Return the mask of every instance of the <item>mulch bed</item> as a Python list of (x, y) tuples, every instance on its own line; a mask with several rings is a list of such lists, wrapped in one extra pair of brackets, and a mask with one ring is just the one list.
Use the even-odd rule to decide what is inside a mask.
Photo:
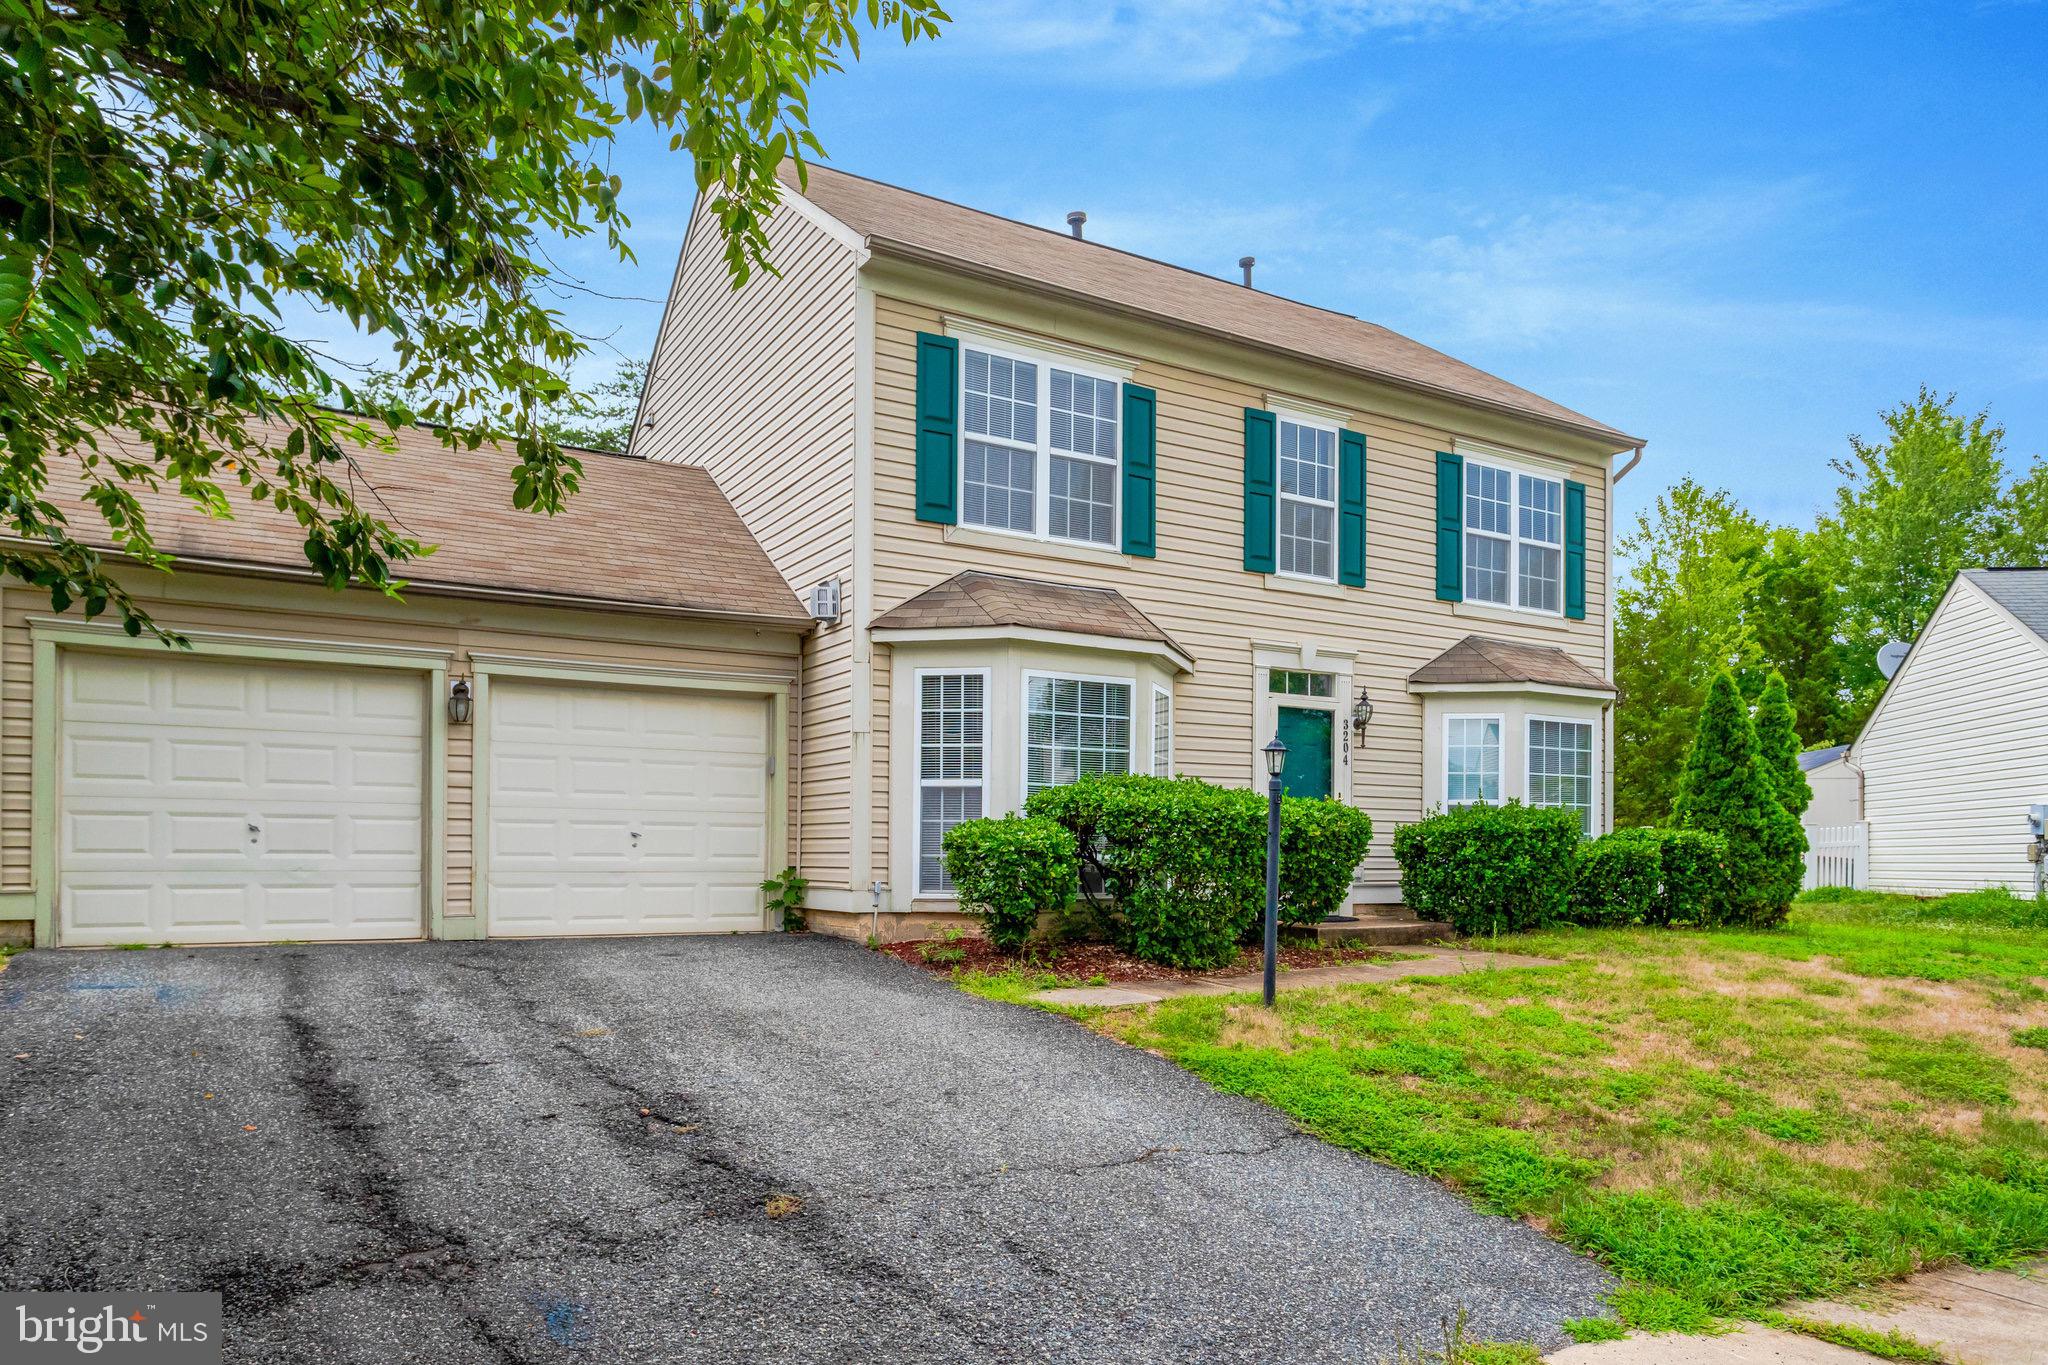
[[(914, 966), (945, 975), (957, 970), (999, 972), (1013, 968), (1048, 971), (1071, 982), (1138, 982), (1152, 980), (1198, 980), (1240, 975), (1262, 970), (1263, 950), (1252, 945), (1242, 949), (1236, 961), (1220, 968), (1195, 973), (1140, 960), (1104, 943), (1071, 943), (1037, 949), (1021, 957), (1008, 956), (977, 935), (950, 941), (940, 939), (884, 944), (878, 949)], [(1367, 947), (1309, 944), (1291, 945), (1282, 942), (1278, 961), (1288, 968), (1297, 969), (1379, 960), (1393, 955)]]

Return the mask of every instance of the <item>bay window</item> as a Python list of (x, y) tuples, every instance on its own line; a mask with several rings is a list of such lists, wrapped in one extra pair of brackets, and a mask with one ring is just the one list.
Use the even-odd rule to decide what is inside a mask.
[(1475, 803), (1499, 804), (1501, 797), (1501, 716), (1453, 716), (1445, 719), (1445, 805), (1452, 808)]
[(1024, 677), (1026, 711), (1024, 796), (1101, 773), (1122, 773), (1131, 771), (1132, 687), (1131, 682), (1030, 673)]
[(944, 865), (943, 840), (945, 832), (963, 821), (980, 818), (985, 812), (985, 736), (987, 673), (977, 671), (919, 674), (917, 746), (918, 775), (917, 892), (928, 894), (951, 892), (952, 884)]
[(1580, 813), (1582, 832), (1592, 833), (1593, 807), (1593, 725), (1587, 722), (1532, 717), (1528, 723), (1528, 801), (1531, 806), (1568, 808)]

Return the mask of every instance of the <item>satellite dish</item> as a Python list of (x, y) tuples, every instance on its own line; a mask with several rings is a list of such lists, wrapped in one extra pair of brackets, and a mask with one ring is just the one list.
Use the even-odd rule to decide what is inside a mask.
[(1876, 655), (1876, 665), (1883, 677), (1888, 680), (1895, 676), (1905, 659), (1911, 647), (1909, 642), (1893, 641), (1881, 646)]

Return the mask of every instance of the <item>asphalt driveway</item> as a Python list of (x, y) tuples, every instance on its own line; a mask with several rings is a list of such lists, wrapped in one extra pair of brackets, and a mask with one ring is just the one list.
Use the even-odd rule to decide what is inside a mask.
[(1440, 1188), (1298, 1135), (1283, 1118), (1052, 1016), (977, 1001), (858, 946), (815, 938), (741, 937), (23, 954), (0, 979), (0, 1289), (220, 1289), (227, 1302), (230, 1361), (397, 1362), (796, 1360), (919, 1361), (1377, 1360), (1464, 1309), (1474, 1336), (1559, 1342), (1559, 1319), (1599, 1311), (1602, 1273), (1518, 1223), (1482, 1216)]

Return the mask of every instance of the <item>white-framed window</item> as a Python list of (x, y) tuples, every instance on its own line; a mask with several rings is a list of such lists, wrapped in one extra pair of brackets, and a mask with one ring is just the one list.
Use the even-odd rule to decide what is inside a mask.
[(1564, 489), (1561, 477), (1517, 470), (1467, 456), (1464, 461), (1464, 600), (1559, 615), (1563, 608), (1564, 528)]
[(1328, 699), (1333, 696), (1335, 685), (1334, 675), (1307, 670), (1274, 668), (1268, 671), (1268, 689), (1275, 695)]
[(1119, 544), (1120, 384), (1116, 379), (1077, 367), (1070, 361), (996, 348), (980, 342), (961, 343), (963, 437), (959, 518), (962, 525), (1061, 541), (1113, 548)]
[(918, 703), (917, 755), (918, 767), (918, 827), (916, 893), (943, 894), (953, 890), (944, 862), (942, 840), (947, 830), (966, 820), (980, 818), (986, 810), (986, 724), (989, 675), (986, 669), (917, 673)]
[(1131, 772), (1131, 751), (1133, 686), (1132, 681), (1038, 673), (1025, 673), (1024, 796), (1090, 775)]
[(1337, 531), (1337, 428), (1282, 413), (1277, 414), (1276, 568), (1281, 574), (1335, 582), (1336, 575)]
[(1450, 715), (1445, 718), (1444, 749), (1445, 773), (1445, 806), (1451, 808), (1477, 803), (1499, 804), (1501, 797), (1501, 736), (1503, 721), (1499, 715)]
[(1172, 697), (1169, 688), (1155, 685), (1152, 693), (1151, 774), (1169, 778), (1172, 774)]
[(1568, 808), (1580, 812), (1583, 833), (1592, 833), (1594, 777), (1593, 730), (1592, 722), (1536, 717), (1528, 719), (1527, 798), (1531, 806)]

